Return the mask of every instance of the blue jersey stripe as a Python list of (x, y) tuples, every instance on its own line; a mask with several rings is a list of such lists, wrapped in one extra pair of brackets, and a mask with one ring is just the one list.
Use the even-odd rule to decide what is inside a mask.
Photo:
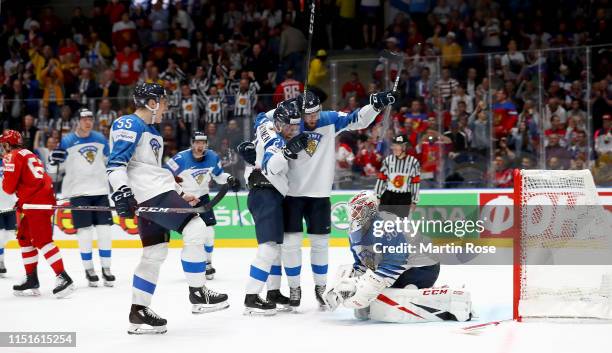
[(279, 276), (282, 275), (281, 266), (275, 265), (273, 265), (271, 266), (270, 275), (275, 275)]
[(136, 275), (134, 275), (133, 280), (133, 287), (153, 295), (154, 293), (157, 285), (144, 279)]
[(99, 249), (99, 256), (101, 257), (110, 258), (111, 256), (112, 250), (108, 249), (110, 250)]
[(252, 265), (251, 264), (250, 271), (250, 277), (262, 282), (266, 282), (269, 274), (265, 271), (258, 268)]
[(190, 262), (183, 260), (181, 260), (182, 265), (184, 272), (189, 273), (200, 273), (204, 272), (206, 267), (206, 263), (204, 262)]
[(298, 267), (284, 267), (285, 271), (285, 274), (288, 276), (296, 276), (300, 275), (301, 271), (301, 266), (296, 266)]
[(313, 273), (318, 274), (327, 274), (328, 270), (328, 265), (317, 265), (313, 264), (311, 265)]

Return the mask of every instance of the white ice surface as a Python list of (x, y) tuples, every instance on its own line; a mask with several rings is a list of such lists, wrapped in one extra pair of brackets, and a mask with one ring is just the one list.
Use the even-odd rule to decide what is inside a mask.
[[(255, 249), (215, 248), (213, 262), (218, 274), (209, 286), (230, 296), (230, 308), (220, 312), (198, 315), (191, 314), (183, 275), (180, 264), (180, 249), (172, 249), (162, 269), (152, 308), (168, 320), (168, 334), (133, 336), (126, 333), (131, 296), (132, 273), (140, 257), (140, 249), (113, 249), (113, 270), (118, 280), (114, 288), (88, 288), (77, 249), (62, 249), (67, 270), (75, 280), (78, 290), (67, 299), (59, 300), (50, 296), (54, 276), (43, 259), (38, 265), (42, 296), (29, 298), (15, 297), (12, 293), (12, 285), (19, 281), (23, 273), (19, 250), (6, 250), (7, 278), (0, 278), (0, 331), (77, 331), (77, 348), (0, 348), (0, 352), (85, 352), (89, 353), (156, 352), (242, 352), (283, 353), (306, 352), (476, 352), (499, 353), (528, 352), (611, 352), (612, 324), (598, 324), (506, 323), (474, 335), (456, 333), (458, 328), (477, 323), (511, 318), (512, 274), (510, 266), (443, 266), (438, 284), (465, 285), (472, 293), (475, 307), (480, 316), (477, 322), (467, 323), (394, 324), (355, 321), (350, 310), (341, 308), (333, 313), (319, 312), (316, 308), (309, 262), (309, 248), (304, 249), (304, 263), (302, 280), (303, 298), (299, 313), (281, 313), (272, 317), (248, 317), (242, 315), (245, 283)], [(330, 248), (330, 278), (338, 265), (351, 262), (351, 256), (346, 248)], [(99, 262), (95, 254), (94, 259), (99, 274)]]

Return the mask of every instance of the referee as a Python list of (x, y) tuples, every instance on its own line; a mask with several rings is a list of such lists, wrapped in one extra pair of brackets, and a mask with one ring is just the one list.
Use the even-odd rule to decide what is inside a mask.
[(380, 209), (393, 213), (400, 217), (408, 217), (411, 210), (415, 208), (419, 200), (420, 164), (417, 159), (407, 154), (408, 140), (407, 136), (403, 135), (398, 135), (393, 138), (391, 147), (392, 153), (384, 159), (375, 187), (375, 191), (380, 200)]

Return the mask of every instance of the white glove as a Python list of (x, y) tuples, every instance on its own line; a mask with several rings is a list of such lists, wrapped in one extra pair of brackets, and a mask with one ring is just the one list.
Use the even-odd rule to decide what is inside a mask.
[(361, 276), (357, 278), (356, 291), (354, 295), (344, 300), (343, 303), (345, 307), (358, 309), (366, 307), (386, 288), (389, 286), (384, 279), (377, 275), (372, 270), (369, 269)]

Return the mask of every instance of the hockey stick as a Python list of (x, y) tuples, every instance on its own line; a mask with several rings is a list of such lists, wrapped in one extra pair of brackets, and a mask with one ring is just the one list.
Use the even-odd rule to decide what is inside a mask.
[(306, 105), (306, 95), (308, 83), (308, 75), (311, 55), (312, 47), (312, 41), (314, 28), (315, 14), (315, 0), (311, 0), (311, 9), (309, 25), (308, 30), (308, 35), (307, 50), (305, 71), (304, 90), (303, 94), (302, 107), (302, 114), (305, 115)]
[(482, 331), (490, 328), (495, 327), (503, 323), (514, 321), (511, 319), (506, 319), (504, 320), (487, 322), (485, 323), (469, 326), (461, 328), (458, 332), (460, 333), (471, 334), (478, 333), (482, 332)]
[[(399, 63), (398, 71), (397, 72), (392, 90), (393, 93), (396, 93), (399, 85), (399, 81), (404, 64), (404, 57), (403, 53), (397, 54), (391, 52), (387, 52), (390, 57), (398, 57)], [(386, 132), (389, 127), (389, 120), (392, 108), (391, 105), (385, 110), (385, 113), (383, 119), (383, 123), (382, 130), (379, 135), (379, 145), (381, 145), (384, 139)]]
[(240, 227), (243, 227), (242, 217), (241, 212), (239, 200), (237, 191), (236, 193), (235, 191), (236, 208), (237, 207), (239, 219), (239, 223)]
[[(145, 213), (203, 213), (211, 211), (225, 195), (229, 187), (225, 183), (211, 201), (205, 205), (199, 207), (189, 208), (177, 208), (155, 207), (137, 207), (135, 211), (136, 214)], [(115, 211), (115, 207), (101, 206), (85, 206), (63, 205), (39, 204), (24, 204), (21, 209), (28, 210), (67, 210), (78, 211), (101, 212)]]

